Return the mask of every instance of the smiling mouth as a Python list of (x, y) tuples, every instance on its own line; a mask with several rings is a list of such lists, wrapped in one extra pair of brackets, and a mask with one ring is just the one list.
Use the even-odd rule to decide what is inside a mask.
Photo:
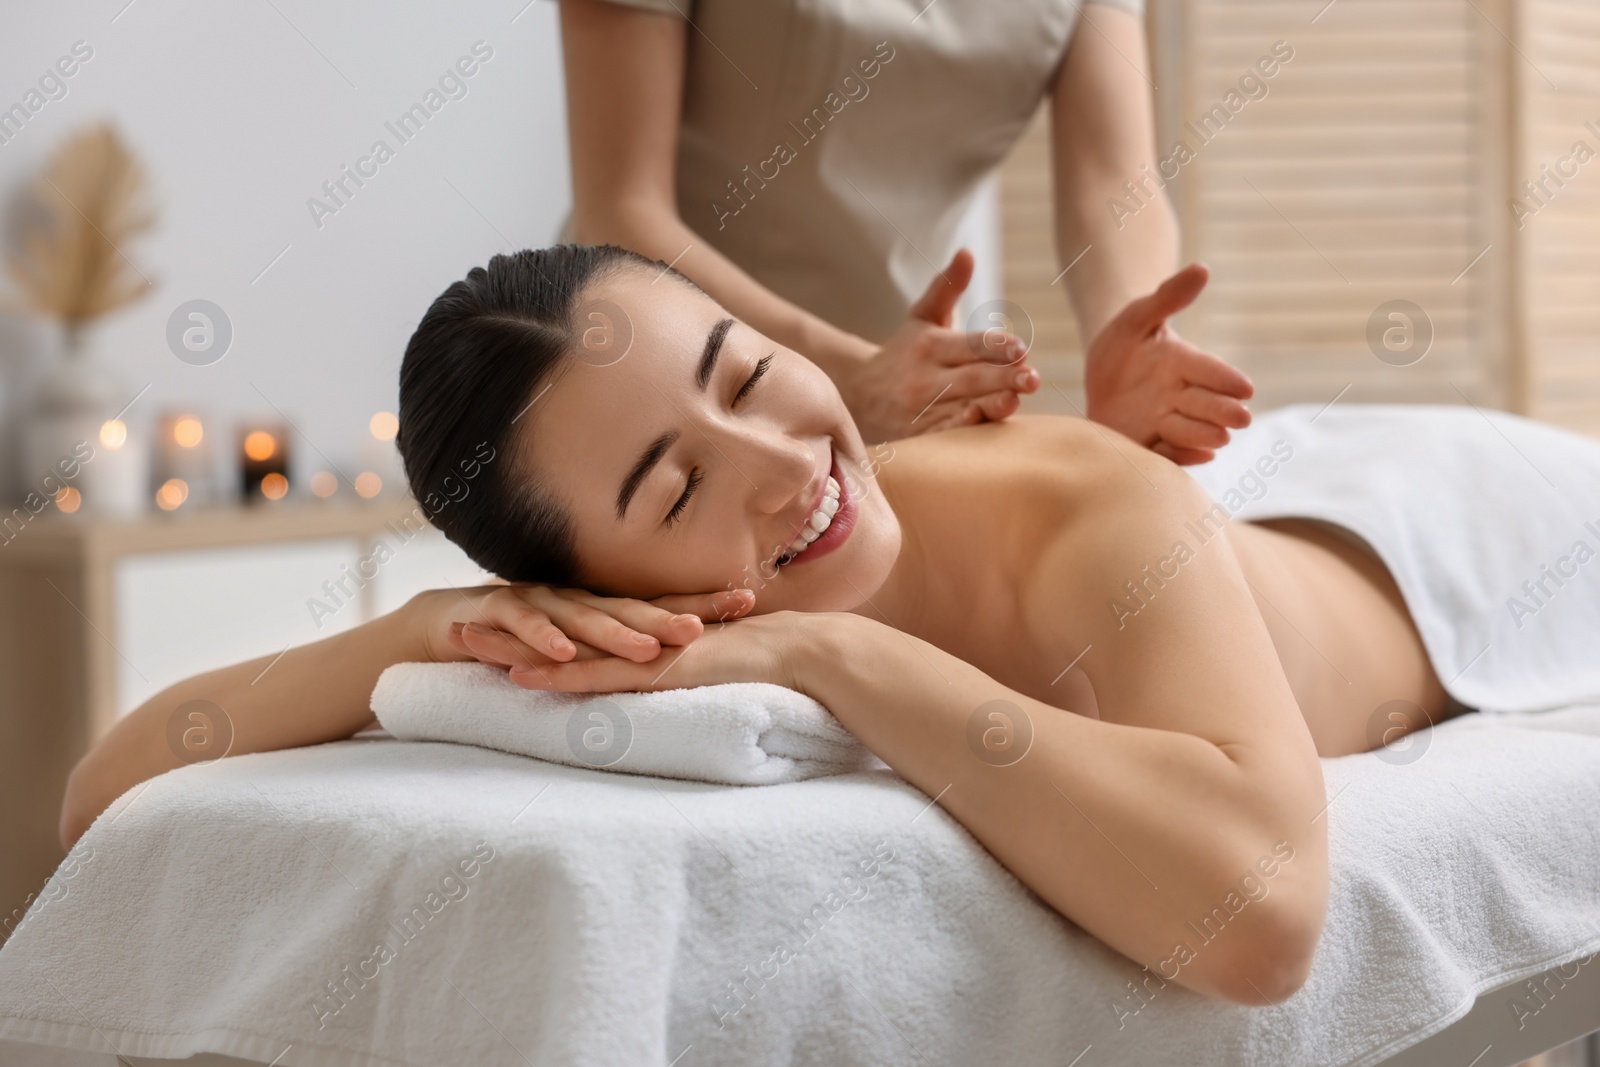
[(775, 559), (777, 568), (784, 568), (819, 558), (834, 550), (848, 538), (856, 521), (857, 503), (840, 468), (835, 454), (822, 499), (796, 537)]

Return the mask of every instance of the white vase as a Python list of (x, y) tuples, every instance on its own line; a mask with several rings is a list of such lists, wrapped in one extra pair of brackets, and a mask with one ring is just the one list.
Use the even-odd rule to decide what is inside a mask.
[(62, 488), (71, 487), (79, 493), (79, 512), (89, 515), (131, 517), (143, 514), (148, 496), (148, 447), (133, 424), (124, 417), (121, 430), (106, 425), (120, 414), (132, 398), (114, 373), (86, 352), (81, 332), (69, 333), (60, 356), (47, 367), (34, 389), (23, 420), (24, 464), (21, 486), (25, 506), (33, 512), (41, 500), (53, 503)]

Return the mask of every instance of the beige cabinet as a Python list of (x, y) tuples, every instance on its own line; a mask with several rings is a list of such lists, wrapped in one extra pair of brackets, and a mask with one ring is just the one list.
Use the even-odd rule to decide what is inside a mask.
[(74, 763), (118, 718), (157, 692), (194, 674), (315, 641), (397, 608), (420, 589), (482, 584), (485, 574), (425, 521), (414, 503), (390, 500), (369, 503), (289, 504), (117, 521), (45, 512), (0, 548), (0, 815), (0, 944), (63, 855), (56, 830), (66, 777)]

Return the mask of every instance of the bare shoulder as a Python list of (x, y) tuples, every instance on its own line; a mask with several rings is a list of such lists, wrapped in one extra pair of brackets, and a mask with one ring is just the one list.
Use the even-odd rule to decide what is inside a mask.
[(896, 446), (909, 445), (919, 448), (971, 448), (975, 443), (980, 447), (992, 446), (1013, 449), (1019, 446), (1025, 451), (1035, 448), (1068, 447), (1095, 440), (1105, 444), (1116, 438), (1132, 447), (1140, 447), (1118, 432), (1079, 417), (1040, 413), (1036, 414), (1017, 414), (999, 422), (987, 422), (924, 435), (897, 442)]
[(1113, 721), (1193, 733), (1217, 743), (1288, 748), (1313, 758), (1315, 753), (1274, 646), (1227, 532), (1227, 516), (1180, 467), (1116, 434), (1081, 425), (1038, 427), (1038, 440), (1071, 444), (1078, 468), (1065, 491), (1071, 500), (1028, 582), (1023, 602), (1029, 631), (1085, 650), (1080, 664), (1092, 685), (1101, 718)]
[(1149, 491), (1163, 485), (1169, 492), (1199, 492), (1193, 481), (1175, 465), (1114, 430), (1083, 418), (1048, 414), (1018, 414), (1000, 422), (984, 423), (897, 441), (887, 446), (897, 454), (933, 463), (942, 468), (980, 467), (991, 477), (1000, 476), (1010, 486), (1051, 490), (1053, 494), (1076, 494), (1095, 486), (1114, 492), (1142, 485)]

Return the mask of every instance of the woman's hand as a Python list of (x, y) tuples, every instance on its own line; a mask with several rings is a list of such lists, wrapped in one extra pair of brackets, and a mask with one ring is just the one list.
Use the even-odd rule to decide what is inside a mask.
[(1253, 385), (1242, 371), (1180, 339), (1167, 319), (1192, 303), (1210, 278), (1207, 267), (1197, 262), (1164, 281), (1155, 292), (1131, 301), (1095, 338), (1086, 352), (1085, 379), (1089, 418), (1113, 428), (1179, 464), (1205, 463), (1229, 440), (1228, 428), (1248, 427), (1252, 417), (1242, 401), (1253, 396)]
[(518, 685), (528, 689), (577, 692), (653, 691), (737, 682), (766, 682), (800, 690), (790, 653), (802, 643), (810, 625), (827, 625), (824, 614), (779, 611), (710, 626), (691, 644), (664, 650), (653, 662), (603, 653), (537, 666), (511, 666), (509, 677)]
[(430, 661), (476, 660), (499, 667), (534, 672), (554, 664), (609, 656), (640, 664), (655, 660), (664, 646), (685, 646), (701, 637), (704, 622), (736, 618), (754, 607), (754, 591), (739, 589), (702, 594), (665, 596), (651, 601), (600, 596), (581, 589), (561, 589), (535, 584), (499, 584), (463, 589), (432, 590), (418, 595), (410, 605)]
[(905, 324), (878, 351), (847, 372), (840, 372), (838, 384), (866, 442), (873, 443), (990, 420), (999, 421), (1014, 413), (1020, 404), (1019, 394), (1036, 391), (1041, 381), (1037, 370), (1023, 365), (1027, 353), (1020, 338), (998, 327), (970, 333), (951, 329), (955, 304), (972, 279), (973, 256), (962, 248), (911, 309)]

